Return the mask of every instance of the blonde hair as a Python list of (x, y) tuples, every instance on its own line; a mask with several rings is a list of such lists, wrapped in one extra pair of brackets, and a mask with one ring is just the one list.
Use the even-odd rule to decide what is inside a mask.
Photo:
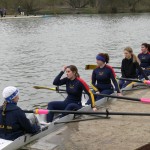
[(134, 54), (133, 55), (133, 51), (131, 47), (127, 47), (123, 49), (125, 50), (123, 51), (126, 51), (130, 53), (132, 58), (133, 58), (133, 62), (138, 62), (139, 63), (137, 56)]

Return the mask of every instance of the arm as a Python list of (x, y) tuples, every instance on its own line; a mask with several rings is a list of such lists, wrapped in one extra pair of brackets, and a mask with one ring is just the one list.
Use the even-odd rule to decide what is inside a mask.
[(64, 71), (61, 71), (56, 77), (53, 82), (53, 85), (59, 86), (65, 84), (66, 84), (67, 78), (65, 78), (61, 79), (61, 78), (64, 73)]
[(28, 120), (24, 112), (22, 112), (24, 111), (20, 109), (17, 114), (17, 119), (21, 127), (24, 131), (28, 133), (33, 133), (31, 134), (38, 132), (40, 129), (40, 127), (34, 124), (32, 125), (29, 120), (29, 118)]
[(120, 89), (118, 83), (116, 79), (116, 75), (113, 68), (111, 70), (111, 78), (116, 90), (117, 90), (117, 93), (120, 93)]
[(122, 75), (123, 78), (127, 77), (125, 75), (124, 65), (123, 61), (124, 62), (122, 59), (121, 71)]
[(95, 100), (94, 96), (92, 92), (89, 88), (89, 87), (85, 81), (83, 79), (79, 78), (77, 79), (81, 82), (82, 88), (89, 97), (91, 101), (91, 107), (94, 108), (95, 108)]
[(97, 92), (98, 90), (96, 86), (96, 76), (95, 69), (92, 74), (91, 85), (94, 91)]
[(140, 66), (138, 62), (135, 62), (136, 67), (139, 71), (144, 77), (146, 80), (150, 80), (149, 79), (144, 72)]

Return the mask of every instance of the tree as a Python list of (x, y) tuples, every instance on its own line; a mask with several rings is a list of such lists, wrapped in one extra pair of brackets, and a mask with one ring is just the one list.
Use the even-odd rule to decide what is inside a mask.
[(41, 0), (23, 0), (23, 4), (22, 4), (24, 9), (28, 16), (28, 14), (33, 14), (37, 11), (41, 9), (39, 5), (40, 1)]
[(142, 0), (128, 0), (128, 4), (131, 8), (131, 10), (130, 8), (131, 12), (135, 12), (136, 10), (136, 5)]
[(73, 8), (83, 8), (87, 6), (90, 2), (92, 0), (66, 0), (67, 3)]

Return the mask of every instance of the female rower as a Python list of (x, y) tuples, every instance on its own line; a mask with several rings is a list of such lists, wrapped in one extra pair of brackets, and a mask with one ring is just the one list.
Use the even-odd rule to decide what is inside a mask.
[[(109, 95), (113, 93), (114, 92), (114, 88), (115, 87), (118, 96), (122, 96), (122, 93), (121, 95), (120, 90), (117, 82), (115, 78), (116, 78), (115, 72), (114, 71), (112, 67), (106, 64), (109, 62), (109, 55), (106, 53), (99, 53), (96, 57), (96, 61), (98, 66), (97, 67), (97, 68), (93, 70), (92, 77), (92, 84), (91, 82), (92, 87), (94, 90), (94, 92), (97, 92), (103, 94), (107, 94)], [(102, 96), (98, 96), (98, 95), (94, 98), (96, 98), (96, 101), (104, 97)], [(88, 99), (87, 104), (90, 104), (90, 102)], [(111, 81), (113, 82), (114, 86), (114, 87), (113, 86), (111, 83)]]
[[(141, 66), (143, 70), (146, 75), (149, 76), (150, 74), (150, 45), (146, 43), (143, 43), (141, 46), (141, 52), (142, 53), (138, 54), (138, 58), (140, 62), (140, 68)], [(138, 78), (142, 79), (144, 76), (139, 73), (140, 77)]]
[[(125, 78), (138, 78), (137, 71), (137, 70), (146, 78), (144, 79), (148, 79), (146, 75), (145, 75), (143, 71), (139, 65), (137, 57), (133, 54), (133, 51), (131, 47), (127, 47), (124, 49), (124, 53), (125, 57), (122, 61), (121, 69), (122, 77)], [(132, 82), (133, 81), (130, 81), (120, 80), (119, 83), (120, 88), (125, 88), (128, 84)]]
[(33, 134), (39, 131), (40, 129), (37, 122), (37, 124), (31, 124), (29, 120), (30, 119), (27, 119), (25, 114), (22, 109), (17, 106), (17, 103), (19, 99), (19, 92), (17, 88), (12, 86), (7, 86), (3, 91), (2, 95), (5, 100), (3, 104), (0, 108), (0, 138), (8, 140), (14, 140), (22, 135), (26, 133), (31, 133)]
[[(97, 110), (95, 106), (95, 102), (94, 97), (88, 86), (84, 80), (80, 78), (77, 67), (73, 65), (69, 65), (71, 66), (64, 66), (62, 70), (55, 79), (54, 78), (53, 84), (57, 86), (64, 85), (66, 85), (66, 91), (68, 95), (64, 101), (54, 101), (49, 103), (48, 105), (48, 109), (51, 110), (77, 110), (81, 108), (82, 106), (81, 100), (82, 96), (83, 89), (89, 96), (91, 101), (91, 106), (93, 109), (93, 111), (95, 111)], [(53, 121), (54, 113), (49, 113), (47, 116), (47, 122), (51, 122)], [(60, 79), (66, 70), (66, 73), (67, 77)]]

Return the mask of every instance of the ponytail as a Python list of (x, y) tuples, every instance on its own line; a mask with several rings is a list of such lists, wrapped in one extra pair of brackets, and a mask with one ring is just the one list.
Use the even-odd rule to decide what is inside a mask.
[(133, 62), (138, 62), (139, 63), (137, 56), (134, 54), (132, 54), (133, 60)]
[(4, 101), (2, 108), (2, 116), (5, 116), (6, 109), (7, 103), (7, 101)]

